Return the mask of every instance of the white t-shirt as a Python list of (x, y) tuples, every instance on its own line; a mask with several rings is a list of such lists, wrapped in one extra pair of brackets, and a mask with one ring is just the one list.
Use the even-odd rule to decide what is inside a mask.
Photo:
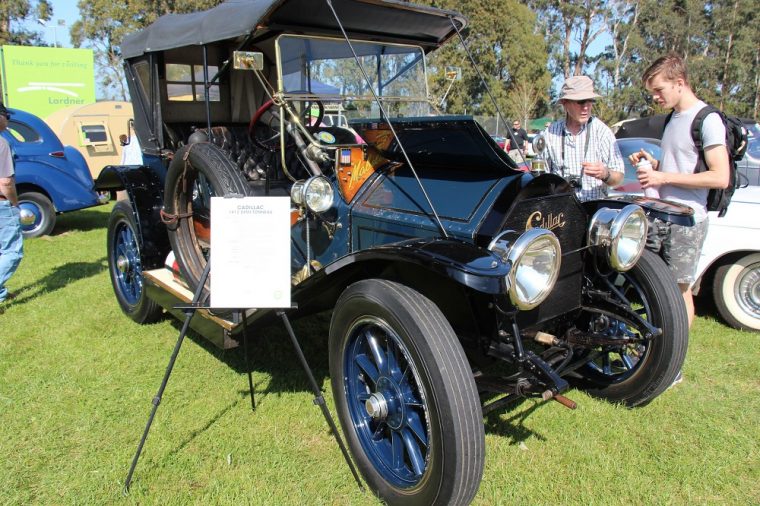
[(143, 157), (139, 141), (135, 135), (132, 135), (128, 144), (122, 147), (121, 165), (143, 165)]
[(0, 137), (0, 178), (6, 178), (10, 177), (14, 175), (14, 169), (11, 150), (9, 144), (5, 138)]
[[(664, 131), (661, 144), (662, 152), (659, 170), (666, 173), (673, 173), (692, 174), (697, 164), (699, 153), (691, 137), (691, 129), (692, 123), (697, 113), (707, 105), (703, 102), (699, 101), (686, 111), (674, 112)], [(686, 188), (673, 185), (663, 185), (659, 187), (660, 198), (678, 202), (691, 206), (695, 211), (695, 220), (699, 222), (707, 218), (706, 203), (709, 189), (703, 188)], [(714, 113), (705, 117), (702, 127), (701, 135), (703, 150), (714, 145), (726, 145), (726, 129), (719, 115)]]

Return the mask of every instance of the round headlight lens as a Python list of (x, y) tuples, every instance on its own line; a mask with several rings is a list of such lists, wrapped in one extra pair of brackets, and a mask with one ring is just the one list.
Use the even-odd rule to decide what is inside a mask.
[(319, 213), (326, 211), (332, 207), (334, 195), (332, 186), (327, 178), (320, 176), (316, 176), (307, 181), (304, 188), (304, 202), (309, 209), (314, 212)]
[(508, 290), (511, 301), (521, 310), (528, 310), (535, 307), (545, 300), (553, 288), (559, 273), (561, 262), (561, 251), (558, 239), (553, 233), (545, 229), (533, 228), (519, 236), (513, 231), (504, 232), (492, 241), (489, 249), (512, 264), (508, 277)]
[(625, 206), (613, 221), (611, 228), (610, 261), (613, 268), (622, 272), (629, 270), (635, 265), (643, 252), (646, 242), (648, 222), (644, 212), (639, 206)]

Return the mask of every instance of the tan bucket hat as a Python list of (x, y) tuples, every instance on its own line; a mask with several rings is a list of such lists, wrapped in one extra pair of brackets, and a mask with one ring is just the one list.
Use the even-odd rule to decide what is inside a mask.
[(561, 89), (559, 100), (584, 100), (600, 98), (601, 96), (594, 92), (594, 87), (593, 82), (588, 76), (573, 76), (566, 79)]

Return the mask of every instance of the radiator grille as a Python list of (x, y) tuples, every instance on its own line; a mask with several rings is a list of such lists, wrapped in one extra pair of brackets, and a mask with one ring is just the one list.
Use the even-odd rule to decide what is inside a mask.
[(520, 325), (526, 327), (568, 312), (578, 308), (581, 303), (581, 295), (583, 268), (582, 251), (577, 251), (585, 245), (588, 217), (576, 199), (570, 194), (562, 194), (521, 200), (514, 206), (506, 220), (503, 229), (510, 229), (520, 232), (530, 228), (539, 227), (551, 230), (558, 238), (562, 252), (562, 262), (559, 276), (554, 289), (545, 302), (533, 310), (521, 312), (517, 318)]

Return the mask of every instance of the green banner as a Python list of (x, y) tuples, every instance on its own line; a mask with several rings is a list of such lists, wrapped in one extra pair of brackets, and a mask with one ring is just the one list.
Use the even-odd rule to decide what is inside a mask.
[(23, 110), (44, 118), (56, 110), (75, 105), (95, 103), (94, 61), (92, 49), (80, 49), (14, 46), (2, 46), (2, 73), (4, 101), (7, 106)]

